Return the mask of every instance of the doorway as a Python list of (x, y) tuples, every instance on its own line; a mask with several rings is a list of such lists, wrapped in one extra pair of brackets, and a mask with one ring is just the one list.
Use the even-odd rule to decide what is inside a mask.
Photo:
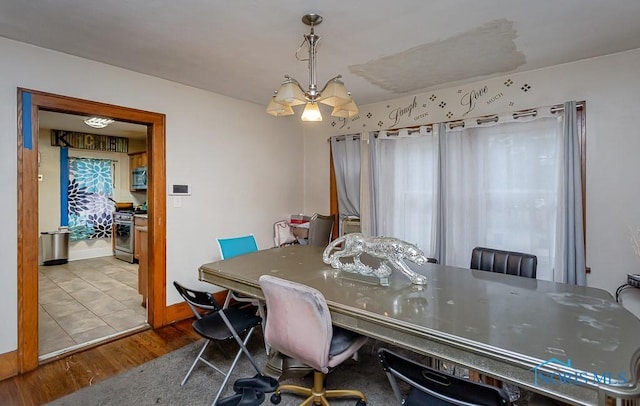
[[(39, 227), (40, 233), (39, 300), (39, 359), (41, 363), (138, 331), (148, 328), (144, 290), (139, 277), (139, 254), (134, 261), (133, 253), (121, 261), (117, 255), (120, 243), (124, 238), (133, 246), (133, 220), (146, 221), (146, 189), (134, 188), (131, 182), (132, 163), (138, 163), (137, 158), (144, 155), (146, 162), (147, 126), (115, 121), (102, 128), (91, 127), (85, 122), (92, 116), (61, 113), (39, 109), (38, 171)], [(119, 217), (131, 218), (126, 227), (119, 225)], [(54, 241), (58, 241), (59, 252), (53, 252)]]
[(148, 276), (147, 281), (148, 293), (148, 322), (154, 329), (166, 324), (166, 267), (165, 250), (166, 184), (165, 161), (165, 114), (156, 113), (24, 89), (18, 89), (18, 272), (18, 366), (21, 373), (38, 368), (38, 244), (39, 230), (38, 225), (38, 147), (39, 111), (44, 110), (71, 114), (94, 115), (147, 126), (148, 164), (149, 169), (147, 202), (148, 212)]

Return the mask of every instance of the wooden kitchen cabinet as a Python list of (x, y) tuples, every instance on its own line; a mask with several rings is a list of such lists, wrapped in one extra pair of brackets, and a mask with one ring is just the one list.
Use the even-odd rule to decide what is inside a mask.
[(130, 166), (130, 170), (140, 167), (146, 167), (148, 166), (148, 162), (147, 153), (145, 152), (136, 152), (138, 153), (133, 153), (129, 154)]
[(142, 296), (142, 306), (146, 307), (147, 303), (148, 285), (148, 222), (147, 218), (135, 216), (134, 225), (135, 234), (134, 241), (134, 256), (138, 261), (138, 291)]
[(134, 259), (140, 262), (140, 253), (143, 248), (146, 248), (146, 244), (143, 244), (139, 233), (143, 232), (138, 229), (145, 228), (145, 233), (148, 223), (148, 219), (139, 215), (135, 215), (134, 218)]

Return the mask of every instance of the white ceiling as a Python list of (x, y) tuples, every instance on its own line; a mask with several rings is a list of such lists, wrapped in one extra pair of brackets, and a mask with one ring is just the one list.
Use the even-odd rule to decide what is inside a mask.
[(129, 69), (264, 105), (287, 73), (306, 86), (308, 82), (307, 64), (296, 60), (295, 53), (309, 29), (300, 20), (305, 13), (314, 12), (324, 17), (324, 22), (315, 29), (322, 38), (317, 57), (319, 87), (336, 74), (342, 74), (357, 103), (361, 105), (461, 83), (511, 72), (523, 71), (640, 47), (640, 0), (566, 0), (558, 1), (504, 0), (446, 0), (354, 1), (334, 0), (312, 1), (288, 0), (267, 1), (249, 0), (222, 1), (208, 0), (100, 0), (1, 0), (0, 5), (0, 36)]

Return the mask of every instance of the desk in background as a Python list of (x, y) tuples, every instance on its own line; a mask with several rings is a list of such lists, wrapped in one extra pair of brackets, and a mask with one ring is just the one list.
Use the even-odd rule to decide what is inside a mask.
[[(394, 273), (389, 288), (351, 280), (347, 274), (339, 274), (322, 262), (322, 247), (292, 245), (288, 247), (269, 249), (223, 261), (202, 265), (198, 271), (201, 280), (258, 298), (263, 298), (257, 279), (264, 273), (312, 286), (322, 292), (326, 298), (335, 324), (385, 342), (472, 368), (482, 373), (558, 399), (578, 404), (605, 404), (607, 395), (624, 398), (637, 397), (640, 393), (638, 384), (640, 320), (616, 303), (608, 292), (603, 290), (433, 264), (427, 264), (418, 270), (428, 277), (429, 283), (423, 287), (413, 285), (402, 275)], [(579, 383), (561, 383), (547, 379), (562, 376), (579, 378)]]

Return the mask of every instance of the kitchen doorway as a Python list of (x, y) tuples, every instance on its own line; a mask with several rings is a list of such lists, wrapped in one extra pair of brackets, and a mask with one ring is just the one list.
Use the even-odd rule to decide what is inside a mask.
[(165, 115), (161, 114), (25, 89), (18, 89), (18, 267), (18, 365), (20, 373), (35, 369), (39, 366), (38, 353), (38, 240), (39, 236), (38, 215), (38, 158), (39, 154), (38, 135), (40, 111), (50, 111), (73, 114), (94, 115), (126, 122), (141, 124), (147, 126), (148, 164), (149, 168), (147, 205), (149, 221), (148, 228), (148, 275), (147, 280), (148, 294), (148, 321), (153, 329), (166, 324), (166, 267), (165, 250), (166, 184), (165, 161)]
[[(147, 125), (115, 121), (102, 128), (92, 127), (85, 122), (93, 116), (70, 114), (39, 110), (38, 157), (38, 183), (40, 246), (39, 287), (39, 359), (40, 363), (150, 327), (147, 323), (145, 288), (141, 279), (139, 252), (133, 251), (134, 217), (146, 221), (146, 186), (133, 188), (131, 180), (132, 165), (142, 153), (146, 159), (147, 141)], [(54, 253), (50, 246), (57, 242), (58, 247), (65, 247)], [(122, 225), (118, 219), (124, 216), (131, 220)], [(127, 249), (127, 256), (116, 255), (122, 249)], [(123, 241), (127, 242), (126, 247), (121, 247)]]

